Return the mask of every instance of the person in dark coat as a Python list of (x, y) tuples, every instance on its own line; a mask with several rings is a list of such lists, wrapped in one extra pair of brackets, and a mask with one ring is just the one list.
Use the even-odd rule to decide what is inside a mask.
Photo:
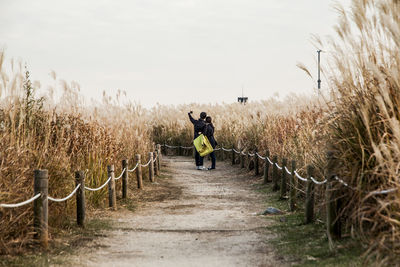
[[(214, 137), (214, 126), (212, 123), (212, 118), (209, 116), (207, 116), (206, 119), (206, 125), (205, 129), (204, 134), (208, 139), (214, 150), (217, 145), (217, 142)], [(211, 170), (216, 168), (216, 158), (215, 151), (213, 151), (210, 155), (212, 163), (212, 166), (207, 170)]]
[[(206, 112), (201, 112), (200, 114), (200, 118), (197, 120), (194, 119), (191, 114), (194, 112), (190, 111), (188, 114), (190, 120), (194, 126), (194, 139), (196, 139), (200, 134), (204, 133), (205, 128), (206, 126), (205, 119), (207, 115)], [(197, 168), (197, 170), (203, 170), (204, 168), (203, 163), (203, 159), (197, 151), (195, 148), (195, 160)]]

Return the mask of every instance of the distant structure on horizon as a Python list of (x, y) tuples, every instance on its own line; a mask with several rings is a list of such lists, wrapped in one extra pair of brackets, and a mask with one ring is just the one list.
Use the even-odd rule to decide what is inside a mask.
[(248, 100), (248, 97), (244, 97), (243, 89), (243, 85), (242, 87), (242, 96), (240, 97), (238, 97), (238, 102), (244, 105), (245, 105)]
[(246, 104), (247, 100), (248, 102), (248, 97), (245, 97), (241, 96), (243, 97), (238, 97), (238, 102), (244, 104)]

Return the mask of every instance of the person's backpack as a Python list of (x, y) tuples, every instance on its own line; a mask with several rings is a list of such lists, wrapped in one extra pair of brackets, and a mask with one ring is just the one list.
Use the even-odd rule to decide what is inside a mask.
[(209, 141), (207, 137), (203, 134), (202, 134), (198, 136), (193, 142), (196, 149), (200, 155), (202, 157), (203, 157), (213, 152), (214, 150)]

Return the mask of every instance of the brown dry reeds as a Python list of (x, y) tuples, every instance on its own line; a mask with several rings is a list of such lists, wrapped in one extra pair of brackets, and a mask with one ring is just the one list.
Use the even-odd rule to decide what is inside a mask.
[[(331, 68), (332, 98), (333, 99), (330, 129), (330, 142), (338, 152), (341, 162), (340, 174), (346, 182), (357, 189), (353, 191), (345, 191), (343, 200), (347, 203), (343, 212), (351, 219), (349, 223), (356, 234), (370, 245), (367, 254), (371, 257), (378, 257), (383, 263), (387, 263), (393, 253), (400, 255), (400, 190), (399, 177), (400, 155), (400, 116), (399, 112), (400, 92), (400, 2), (391, 0), (372, 1), (366, 0), (353, 0), (351, 11), (347, 13), (342, 7), (338, 7), (341, 18), (336, 30), (341, 38), (340, 42), (330, 42), (329, 46), (334, 50)], [(372, 192), (397, 187), (397, 192), (389, 194), (373, 194)]]
[[(152, 148), (151, 132), (145, 123), (142, 109), (138, 106), (129, 105), (123, 106), (107, 98), (95, 108), (85, 107), (78, 92), (79, 86), (75, 83), (62, 82), (63, 96), (55, 102), (48, 97), (39, 98), (35, 96), (35, 89), (30, 80), (29, 71), (23, 71), (21, 66), (8, 70), (3, 63), (4, 53), (0, 52), (1, 93), (0, 106), (0, 203), (17, 203), (33, 196), (33, 170), (42, 168), (49, 170), (49, 194), (53, 197), (63, 197), (71, 192), (74, 187), (74, 171), (85, 170), (87, 174), (86, 184), (91, 187), (97, 187), (107, 179), (106, 166), (110, 164), (116, 164), (116, 172), (121, 171), (120, 163), (122, 159), (129, 159), (132, 165), (135, 153), (143, 154)], [(24, 206), (19, 208), (0, 210), (1, 221), (0, 228), (0, 254), (17, 252), (31, 242), (33, 234), (32, 223), (32, 207)], [(73, 217), (74, 198), (64, 203), (49, 202), (49, 221), (50, 229), (63, 226), (66, 218)], [(88, 193), (88, 207), (104, 206), (106, 190)]]

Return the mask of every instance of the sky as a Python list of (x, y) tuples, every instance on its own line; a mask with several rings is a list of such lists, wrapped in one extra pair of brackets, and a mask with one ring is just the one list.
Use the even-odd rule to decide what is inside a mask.
[[(251, 100), (259, 100), (278, 95), (282, 97), (290, 93), (315, 94), (317, 73), (316, 50), (311, 41), (313, 34), (321, 36), (335, 36), (333, 28), (337, 20), (332, 1), (328, 0), (119, 0), (71, 0), (67, 1), (53, 0), (0, 0), (0, 48), (5, 48), (7, 58), (21, 59), (26, 62), (33, 80), (39, 80), (44, 88), (52, 83), (49, 73), (54, 70), (60, 79), (79, 82), (82, 94), (88, 99), (100, 99), (104, 91), (110, 95), (115, 95), (118, 90), (126, 91), (128, 100), (150, 107), (156, 104), (211, 103), (234, 103), (243, 92)], [(299, 62), (304, 63), (312, 73), (314, 81), (295, 65)], [(340, 0), (345, 7), (349, 6), (351, 0)], [(323, 79), (321, 87), (327, 87)]]

